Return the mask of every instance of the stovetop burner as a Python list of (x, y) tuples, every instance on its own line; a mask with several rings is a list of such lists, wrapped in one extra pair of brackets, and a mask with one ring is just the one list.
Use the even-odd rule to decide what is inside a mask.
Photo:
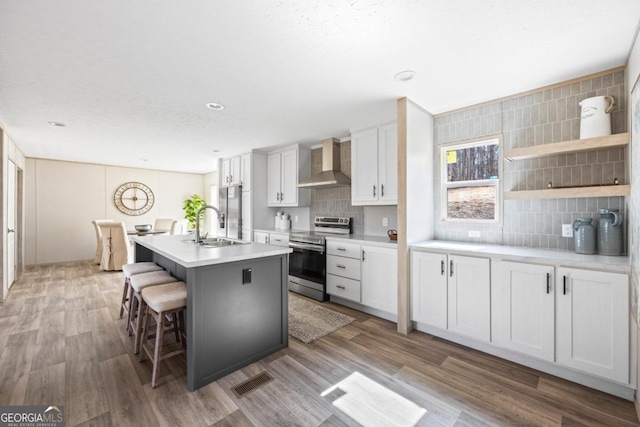
[(294, 232), (290, 233), (290, 241), (309, 243), (319, 245), (324, 245), (325, 241), (325, 236), (351, 234), (351, 218), (343, 217), (315, 217), (313, 223), (313, 230), (308, 232)]

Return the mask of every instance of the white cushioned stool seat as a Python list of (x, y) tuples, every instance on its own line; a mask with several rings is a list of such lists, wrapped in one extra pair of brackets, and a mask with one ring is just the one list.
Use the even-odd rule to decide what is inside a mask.
[(138, 263), (133, 263), (127, 264), (122, 267), (122, 270), (126, 277), (130, 277), (134, 275), (145, 273), (153, 271), (159, 271), (164, 269), (153, 262), (140, 262)]
[(152, 262), (141, 262), (137, 263), (130, 263), (122, 266), (122, 270), (125, 276), (123, 291), (123, 293), (120, 310), (120, 318), (122, 318), (125, 311), (127, 314), (127, 321), (126, 326), (128, 331), (130, 322), (130, 304), (131, 306), (130, 297), (130, 277), (134, 275), (155, 271), (162, 271), (163, 268)]
[(170, 275), (170, 274), (163, 270), (159, 271), (153, 271), (145, 273), (135, 275), (130, 277), (130, 281), (132, 289), (136, 292), (140, 292), (147, 287), (160, 285), (177, 281), (178, 280)]
[(142, 322), (141, 318), (144, 310), (144, 301), (141, 296), (141, 291), (145, 289), (178, 281), (163, 269), (159, 271), (153, 271), (134, 275), (129, 278), (130, 288), (129, 300), (131, 301), (128, 319), (128, 328), (129, 332), (134, 334), (133, 350), (135, 355), (139, 351), (140, 339), (140, 335), (142, 327)]
[(142, 298), (149, 307), (156, 312), (163, 312), (173, 310), (181, 307), (185, 307), (187, 303), (187, 290), (185, 282), (176, 282), (143, 289), (142, 292)]
[[(160, 370), (160, 361), (186, 352), (186, 341), (184, 337), (184, 314), (187, 302), (187, 288), (185, 282), (174, 282), (167, 284), (145, 288), (141, 292), (145, 307), (144, 316), (144, 325), (141, 333), (142, 339), (141, 343), (140, 360), (143, 361), (146, 354), (152, 359), (152, 388), (156, 388)], [(156, 324), (155, 339), (155, 344), (152, 348), (145, 344), (149, 339), (151, 319), (155, 320)], [(165, 351), (163, 343), (166, 333), (174, 333), (176, 337), (176, 343), (168, 345), (169, 348)], [(180, 347), (175, 348), (176, 344)]]

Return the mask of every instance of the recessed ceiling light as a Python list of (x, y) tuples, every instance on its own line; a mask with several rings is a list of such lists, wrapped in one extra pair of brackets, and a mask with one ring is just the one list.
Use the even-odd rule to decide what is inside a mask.
[(411, 70), (407, 70), (397, 73), (393, 78), (397, 81), (404, 82), (412, 80), (416, 75), (416, 72)]
[(213, 149), (211, 150), (213, 153), (217, 153), (221, 151), (220, 149)]
[(66, 125), (64, 123), (60, 122), (52, 121), (48, 121), (48, 124), (52, 126), (59, 127), (65, 127)]
[(207, 103), (206, 106), (210, 109), (220, 111), (218, 110), (222, 110), (225, 108), (224, 105), (217, 103)]
[(147, 162), (149, 160), (146, 158), (139, 158), (139, 161), (143, 162)]

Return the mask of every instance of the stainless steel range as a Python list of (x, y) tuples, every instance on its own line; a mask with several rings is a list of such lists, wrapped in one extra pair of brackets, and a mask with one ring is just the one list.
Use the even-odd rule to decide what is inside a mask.
[(351, 219), (340, 217), (315, 217), (313, 231), (300, 233), (296, 232), (290, 233), (289, 246), (294, 250), (289, 256), (289, 290), (320, 301), (325, 301), (329, 299), (326, 290), (326, 246), (325, 235), (351, 234)]

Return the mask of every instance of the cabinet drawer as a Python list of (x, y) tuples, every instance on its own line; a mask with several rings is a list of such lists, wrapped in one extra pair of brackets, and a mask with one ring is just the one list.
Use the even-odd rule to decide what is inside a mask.
[(345, 241), (337, 240), (327, 240), (327, 255), (334, 255), (344, 257), (354, 258), (361, 259), (360, 247), (360, 243), (353, 243)]
[(356, 280), (360, 280), (360, 273), (361, 263), (359, 259), (348, 258), (331, 255), (327, 255), (327, 273), (336, 275)]
[(331, 274), (327, 274), (327, 293), (333, 295), (358, 302), (360, 302), (360, 281), (337, 276)]
[(270, 233), (269, 241), (270, 245), (285, 246), (289, 247), (289, 235), (287, 234), (275, 233)]

